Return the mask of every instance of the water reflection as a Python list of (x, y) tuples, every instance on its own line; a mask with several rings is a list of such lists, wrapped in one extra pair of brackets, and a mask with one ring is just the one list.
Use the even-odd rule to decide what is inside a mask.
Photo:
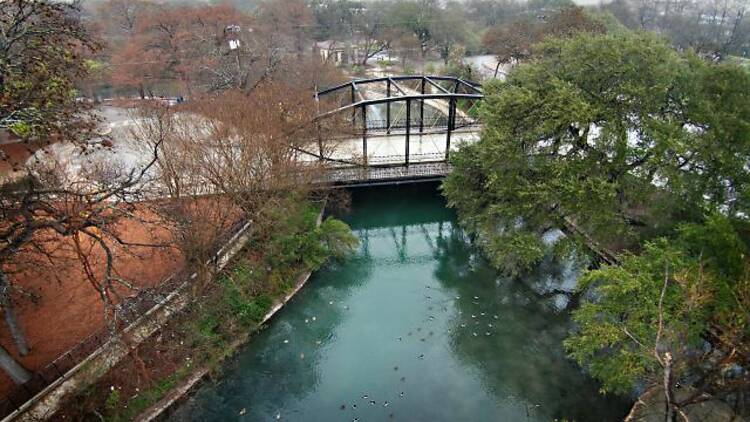
[(569, 306), (576, 304), (574, 290), (577, 271), (570, 261), (560, 262), (549, 257), (532, 273), (520, 279), (506, 279), (497, 276), (465, 238), (463, 231), (452, 229), (448, 236), (441, 236), (437, 253), (439, 265), (435, 275), (444, 287), (456, 293), (457, 317), (451, 327), (451, 347), (461, 360), (480, 369), (484, 385), (498, 397), (520, 406), (530, 419), (606, 420), (628, 408), (624, 400), (604, 400), (599, 395), (597, 385), (583, 375), (577, 366), (565, 358), (561, 343), (569, 327)]
[(357, 193), (353, 199), (354, 213), (345, 217), (362, 241), (356, 257), (321, 270), (289, 305), (227, 365), (216, 383), (207, 383), (171, 417), (175, 420), (278, 420), (343, 421), (362, 420), (455, 421), (474, 420), (547, 421), (557, 418), (598, 421), (619, 420), (628, 409), (625, 401), (599, 396), (596, 384), (565, 358), (560, 344), (568, 326), (568, 308), (576, 303), (571, 292), (575, 276), (574, 266), (549, 260), (522, 280), (499, 279), (454, 223), (454, 217), (430, 185), (415, 188), (381, 189)]

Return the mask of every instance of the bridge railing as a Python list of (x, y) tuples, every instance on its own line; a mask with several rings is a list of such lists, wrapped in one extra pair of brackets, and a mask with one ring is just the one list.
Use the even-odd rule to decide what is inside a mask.
[[(438, 131), (445, 131), (448, 127), (449, 121), (448, 116), (441, 116), (433, 118), (429, 120), (421, 121), (419, 119), (413, 118), (408, 121), (408, 125), (412, 134), (427, 133)], [(366, 131), (404, 131), (407, 127), (407, 119), (397, 119), (389, 121), (385, 119), (372, 119), (368, 118)], [(479, 120), (472, 118), (466, 117), (464, 118), (456, 118), (454, 125), (455, 129), (466, 127), (477, 127), (481, 124)], [(361, 134), (365, 130), (363, 126), (360, 117), (353, 122), (353, 133)]]
[[(384, 119), (368, 119), (366, 130), (359, 117), (353, 124), (345, 125), (339, 130), (338, 134), (330, 139), (348, 139), (365, 135), (369, 136), (396, 135), (403, 135), (407, 128), (407, 122), (405, 119), (389, 122)], [(445, 133), (448, 128), (448, 118), (443, 116), (438, 119), (434, 119), (429, 122), (425, 122), (420, 128), (420, 121), (413, 119), (410, 120), (408, 126), (411, 135)], [(471, 118), (457, 118), (452, 129), (457, 131), (464, 129), (478, 130), (482, 124), (480, 120)]]

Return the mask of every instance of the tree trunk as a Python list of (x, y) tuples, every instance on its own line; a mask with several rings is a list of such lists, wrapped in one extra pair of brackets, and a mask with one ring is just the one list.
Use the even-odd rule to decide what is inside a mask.
[(1, 269), (0, 271), (0, 306), (4, 313), (4, 319), (10, 331), (18, 352), (22, 356), (26, 356), (29, 352), (28, 343), (25, 334), (18, 321), (10, 296), (10, 287), (5, 274)]
[(13, 381), (15, 383), (19, 385), (31, 380), (31, 373), (17, 362), (7, 351), (7, 350), (0, 345), (0, 367)]
[(496, 79), (497, 77), (500, 65), (501, 64), (499, 60), (498, 61), (496, 67), (495, 66), (494, 77), (492, 77)]
[(672, 392), (673, 379), (672, 374), (672, 358), (671, 353), (667, 352), (664, 358), (664, 368), (663, 385), (665, 396), (665, 422), (673, 422), (675, 417), (674, 405), (675, 401)]

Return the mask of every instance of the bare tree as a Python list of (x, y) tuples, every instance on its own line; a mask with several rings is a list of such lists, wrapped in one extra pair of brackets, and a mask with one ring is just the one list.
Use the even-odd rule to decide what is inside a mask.
[(496, 78), (501, 64), (510, 63), (514, 64), (529, 59), (533, 53), (532, 46), (548, 36), (561, 37), (568, 37), (580, 32), (597, 33), (602, 33), (606, 30), (603, 25), (589, 17), (583, 8), (572, 6), (561, 10), (549, 17), (546, 22), (540, 23), (527, 20), (520, 20), (505, 26), (493, 27), (484, 35), (483, 45), (497, 57), (498, 63), (494, 73)]
[(750, 27), (747, 23), (746, 15), (748, 6), (745, 0), (709, 0), (705, 1), (677, 0), (658, 2), (647, 0), (617, 0), (603, 7), (609, 10), (625, 25), (631, 28), (652, 30), (662, 33), (671, 39), (676, 47), (684, 50), (691, 49), (703, 56), (715, 60), (721, 60), (730, 55), (741, 55), (747, 51), (748, 40), (750, 36)]
[(451, 3), (447, 9), (438, 11), (431, 22), (428, 26), (431, 34), (431, 41), (437, 50), (445, 65), (447, 65), (451, 54), (456, 46), (463, 42), (467, 37), (464, 17), (456, 4)]
[(482, 43), (497, 57), (498, 65), (506, 63), (514, 63), (528, 59), (532, 53), (531, 46), (540, 39), (538, 27), (532, 23), (527, 21), (517, 21), (507, 26), (491, 28), (485, 35)]
[[(75, 261), (82, 266), (87, 280), (96, 290), (104, 305), (110, 326), (114, 329), (118, 322), (114, 306), (122, 300), (118, 288), (133, 289), (133, 285), (119, 274), (115, 267), (116, 255), (113, 245), (128, 246), (150, 246), (131, 243), (117, 230), (116, 224), (121, 220), (134, 218), (138, 201), (144, 198), (144, 187), (149, 169), (156, 161), (156, 148), (151, 158), (143, 166), (117, 170), (107, 166), (84, 169), (71, 175), (61, 163), (48, 156), (37, 165), (26, 167), (26, 176), (14, 183), (5, 186), (0, 197), (0, 244), (0, 292), (4, 293), (0, 301), (6, 315), (5, 319), (20, 355), (29, 353), (28, 343), (14, 311), (11, 294), (15, 288), (6, 273), (8, 268), (22, 267), (27, 256), (39, 256), (52, 262), (61, 239), (71, 239)], [(94, 269), (91, 253), (101, 254), (104, 260), (100, 270)], [(9, 372), (14, 369), (6, 367)]]
[[(70, 93), (74, 90), (76, 81), (85, 76), (87, 71), (82, 54), (98, 47), (81, 23), (77, 5), (60, 2), (44, 2), (29, 0), (0, 1), (0, 132), (9, 132), (22, 139), (27, 146), (42, 145), (59, 140), (74, 140), (86, 138), (91, 132), (91, 115), (87, 113), (89, 106), (85, 103), (77, 103)], [(3, 153), (0, 159), (9, 160)]]
[(290, 83), (267, 82), (247, 94), (235, 90), (227, 91), (218, 96), (193, 102), (189, 108), (159, 118), (167, 123), (153, 123), (149, 129), (152, 134), (165, 133), (164, 142), (159, 145), (161, 152), (157, 165), (163, 187), (171, 198), (186, 198), (202, 196), (217, 196), (228, 203), (241, 219), (250, 220), (257, 226), (263, 226), (264, 212), (289, 198), (299, 197), (308, 193), (314, 182), (319, 179), (320, 160), (301, 157), (300, 152), (317, 143), (320, 126), (315, 124), (317, 109), (314, 98)]
[[(96, 124), (85, 103), (77, 104), (70, 94), (77, 80), (86, 75), (86, 67), (80, 55), (98, 47), (81, 23), (77, 4), (23, 0), (0, 2), (0, 134), (5, 135), (9, 132), (19, 138), (30, 151), (60, 140), (81, 140), (89, 135)], [(0, 214), (3, 218), (0, 227), (0, 305), (19, 354), (29, 354), (29, 346), (15, 312), (12, 296), (14, 286), (5, 273), (6, 265), (12, 261), (18, 251), (30, 242), (36, 232), (47, 226), (39, 220), (39, 215), (52, 211), (55, 207), (46, 209), (50, 204), (39, 206), (36, 200), (36, 185), (29, 180), (18, 181), (4, 177), (0, 182)], [(21, 383), (29, 378), (29, 373), (0, 346), (0, 365), (15, 382)], [(19, 170), (24, 166), (22, 162), (2, 154), (1, 158)]]
[(96, 11), (99, 23), (103, 28), (103, 33), (112, 41), (116, 42), (134, 35), (140, 21), (148, 11), (150, 4), (141, 0), (108, 0), (98, 5)]
[(143, 140), (142, 149), (146, 152), (156, 147), (160, 151), (154, 167), (155, 179), (160, 198), (155, 205), (156, 210), (169, 225), (173, 234), (174, 244), (182, 253), (187, 266), (198, 274), (193, 285), (194, 294), (198, 294), (213, 276), (216, 269), (213, 258), (221, 240), (225, 240), (234, 222), (240, 220), (240, 213), (230, 200), (215, 194), (204, 182), (194, 154), (198, 153), (191, 143), (195, 136), (201, 133), (199, 126), (188, 123), (185, 119), (190, 118), (189, 114), (179, 113), (164, 106), (153, 105), (142, 108), (138, 113), (138, 123), (131, 133), (132, 138)]
[(386, 18), (385, 11), (380, 8), (369, 8), (354, 17), (353, 27), (355, 39), (360, 38), (361, 42), (359, 46), (362, 49), (360, 59), (360, 63), (365, 67), (369, 59), (389, 48), (389, 40), (385, 33), (386, 23)]
[(307, 44), (309, 40), (314, 20), (313, 14), (304, 1), (300, 0), (266, 0), (260, 4), (258, 13), (260, 26), (269, 38), (266, 44), (273, 49), (287, 49), (295, 54), (297, 58), (301, 58), (307, 49)]

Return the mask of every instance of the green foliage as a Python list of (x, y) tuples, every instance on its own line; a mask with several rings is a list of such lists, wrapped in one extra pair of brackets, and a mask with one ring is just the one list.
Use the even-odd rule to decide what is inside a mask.
[(669, 246), (665, 240), (646, 244), (642, 255), (630, 255), (624, 258), (621, 266), (608, 266), (589, 272), (579, 280), (582, 291), (591, 287), (597, 300), (588, 301), (574, 312), (574, 319), (581, 328), (580, 332), (568, 338), (565, 343), (572, 357), (580, 363), (588, 365), (592, 374), (603, 381), (603, 390), (619, 393), (628, 393), (647, 375), (657, 372), (658, 365), (654, 357), (659, 317), (659, 300), (664, 283), (664, 277), (670, 277), (663, 304), (664, 322), (671, 341), (675, 343), (688, 342), (695, 344), (703, 326), (701, 322), (703, 312), (690, 301), (688, 294), (691, 288), (701, 281), (696, 279), (695, 267), (680, 252)]
[(351, 73), (358, 76), (365, 76), (366, 68), (367, 67), (360, 65), (362, 64), (353, 64), (351, 67)]
[(22, 138), (26, 138), (30, 137), (34, 133), (32, 125), (28, 122), (15, 122), (9, 126), (9, 130), (16, 135)]
[(255, 240), (250, 249), (263, 254), (259, 260), (242, 260), (236, 263), (232, 269), (219, 278), (220, 293), (215, 304), (206, 307), (203, 316), (197, 319), (191, 331), (196, 334), (195, 343), (204, 345), (226, 341), (221, 328), (227, 318), (249, 328), (257, 326), (273, 304), (274, 299), (291, 288), (301, 273), (318, 269), (330, 258), (342, 258), (356, 247), (357, 241), (348, 226), (339, 220), (328, 218), (318, 226), (317, 221), (320, 208), (308, 206), (295, 209), (282, 209), (267, 210), (274, 226), (270, 228), (271, 238)]
[(114, 389), (110, 391), (110, 392), (106, 400), (105, 405), (105, 409), (110, 412), (112, 412), (116, 410), (120, 404), (120, 393), (118, 389)]
[[(646, 243), (640, 255), (625, 255), (620, 265), (590, 271), (581, 278), (579, 288), (590, 294), (573, 316), (580, 329), (566, 340), (565, 345), (574, 359), (589, 366), (592, 374), (603, 381), (604, 390), (625, 393), (632, 391), (636, 383), (644, 381), (661, 382), (662, 366), (655, 356), (669, 352), (675, 361), (673, 379), (688, 386), (691, 379), (701, 378), (701, 373), (722, 373), (739, 362), (733, 355), (739, 349), (747, 349), (750, 333), (747, 310), (750, 303), (750, 284), (747, 276), (748, 262), (744, 252), (747, 247), (740, 239), (730, 220), (724, 216), (716, 214), (708, 217), (705, 225), (687, 224), (680, 228), (680, 235), (673, 241), (662, 239)], [(704, 335), (709, 332), (723, 333), (712, 342), (713, 354), (696, 353), (705, 349)], [(707, 391), (722, 385), (723, 379), (714, 375), (703, 388)], [(660, 321), (664, 328), (659, 331)]]
[(164, 396), (168, 392), (174, 388), (181, 377), (185, 375), (181, 370), (157, 381), (152, 387), (145, 389), (128, 401), (127, 406), (119, 407), (110, 419), (114, 422), (124, 421), (132, 421), (150, 406), (154, 404)]
[(252, 240), (247, 252), (256, 258), (237, 261), (231, 269), (219, 277), (220, 294), (210, 306), (205, 306), (203, 316), (195, 319), (196, 325), (190, 330), (196, 334), (194, 341), (195, 345), (219, 344), (229, 340), (224, 329), (228, 320), (247, 328), (255, 328), (271, 307), (275, 299), (288, 291), (303, 272), (317, 270), (330, 258), (342, 258), (356, 247), (357, 241), (348, 226), (339, 220), (328, 218), (318, 226), (319, 207), (288, 204), (285, 206), (266, 210), (268, 219), (274, 225), (265, 229), (271, 236)]
[(232, 317), (238, 320), (240, 324), (249, 327), (260, 322), (271, 306), (273, 301), (267, 293), (260, 293), (254, 296), (247, 293), (254, 291), (255, 277), (253, 270), (241, 264), (233, 272), (231, 276), (223, 277), (221, 281), (223, 297), (223, 301), (228, 308)]
[(327, 218), (317, 230), (317, 236), (319, 236), (324, 247), (324, 251), (333, 258), (339, 259), (343, 258), (352, 252), (358, 246), (358, 240), (351, 231), (350, 227), (345, 223), (339, 220), (332, 218)]
[[(750, 158), (750, 73), (735, 64), (710, 64), (690, 53), (680, 55), (655, 35), (617, 31), (604, 35), (579, 34), (563, 39), (548, 39), (535, 46), (531, 61), (516, 68), (505, 80), (485, 84), (485, 99), (480, 112), (485, 125), (480, 141), (451, 155), (454, 169), (442, 186), (449, 205), (456, 208), (460, 220), (497, 268), (514, 275), (537, 264), (548, 252), (567, 253), (581, 243), (619, 255), (620, 263), (587, 272), (580, 280), (582, 306), (573, 313), (579, 329), (564, 342), (571, 356), (602, 381), (604, 391), (630, 392), (636, 384), (662, 384), (665, 355), (674, 359), (670, 389), (702, 379), (704, 383), (692, 386), (717, 398), (748, 386), (740, 380), (727, 381), (727, 374), (748, 366), (739, 356), (750, 351), (750, 263), (747, 256), (750, 234), (746, 216), (750, 214), (750, 173), (746, 168)], [(545, 235), (557, 227), (569, 235), (556, 243), (545, 242)]]
[(744, 261), (748, 250), (747, 245), (741, 240), (730, 219), (718, 213), (713, 213), (707, 217), (704, 224), (685, 224), (679, 227), (679, 241), (693, 256), (701, 256), (705, 263), (716, 270), (718, 274), (729, 279), (738, 279), (742, 277), (745, 265)]
[[(267, 244), (266, 267), (272, 268), (270, 277), (283, 284), (285, 280), (290, 283), (294, 281), (294, 272), (300, 263), (306, 268), (313, 270), (320, 268), (329, 257), (340, 258), (344, 256), (356, 246), (357, 241), (346, 224), (335, 219), (327, 218), (317, 227), (317, 221), (319, 209), (310, 207), (295, 215), (286, 217), (276, 230), (275, 237)], [(281, 287), (289, 287), (288, 284)]]
[(3, 3), (3, 19), (1, 23), (4, 39), (14, 41), (0, 51), (0, 129), (7, 129), (24, 139), (54, 135), (60, 135), (67, 140), (82, 139), (93, 122), (86, 104), (75, 103), (75, 84), (88, 75), (89, 67), (82, 55), (99, 48), (76, 16), (80, 16), (79, 5), (62, 2), (22, 2)]
[(451, 61), (441, 70), (441, 74), (452, 76), (455, 76), (462, 79), (470, 81), (476, 81), (481, 79), (479, 71), (475, 67), (470, 64), (463, 64), (460, 60)]
[(85, 59), (84, 61), (84, 65), (88, 72), (93, 73), (102, 71), (105, 67), (105, 63), (104, 63), (100, 61), (89, 59)]
[(381, 60), (377, 60), (377, 62), (376, 62), (379, 67), (387, 67), (392, 66), (396, 63), (394, 61), (390, 60), (383, 59)]
[(219, 324), (219, 320), (216, 315), (210, 314), (205, 315), (197, 321), (196, 331), (203, 339), (214, 340), (218, 339), (219, 336), (216, 330)]
[(130, 420), (155, 403), (190, 373), (192, 365), (214, 368), (234, 350), (230, 346), (238, 337), (256, 329), (277, 299), (285, 294), (302, 273), (320, 268), (328, 258), (342, 258), (357, 246), (357, 239), (346, 224), (333, 218), (327, 218), (318, 226), (320, 207), (293, 201), (286, 204), (264, 210), (275, 226), (267, 228), (270, 235), (254, 239), (231, 265), (229, 270), (219, 276), (215, 290), (201, 297), (179, 329), (185, 333), (185, 344), (191, 351), (191, 359), (189, 363), (145, 389), (122, 405), (119, 391), (115, 390), (107, 397), (105, 405), (106, 416), (113, 421), (123, 421)]
[(540, 238), (533, 233), (520, 231), (510, 235), (494, 235), (489, 237), (491, 243), (486, 245), (486, 249), (489, 253), (489, 258), (495, 267), (499, 268), (503, 268), (506, 273), (512, 275), (518, 275), (536, 263), (540, 262), (543, 257), (547, 254), (547, 250)]
[[(613, 249), (634, 248), (642, 240), (672, 233), (680, 221), (701, 223), (704, 209), (721, 206), (729, 207), (731, 213), (747, 211), (748, 173), (740, 168), (750, 157), (750, 80), (746, 72), (732, 65), (711, 65), (691, 56), (680, 56), (660, 39), (650, 34), (621, 33), (604, 35), (579, 34), (567, 39), (549, 39), (536, 47), (538, 59), (513, 70), (505, 82), (495, 81), (485, 85), (485, 100), (480, 113), (486, 126), (480, 142), (453, 155), (454, 170), (443, 186), (450, 205), (457, 209), (462, 222), (481, 239), (490, 256), (514, 252), (503, 246), (515, 235), (519, 244), (530, 246), (531, 236), (541, 237), (549, 227), (564, 228), (571, 221), (598, 242)], [(502, 269), (504, 261), (534, 265), (529, 246), (518, 250), (522, 257), (494, 260)], [(725, 189), (729, 182), (734, 190)]]
[(413, 65), (407, 64), (403, 66), (402, 73), (404, 75), (412, 75), (416, 74), (416, 70)]

